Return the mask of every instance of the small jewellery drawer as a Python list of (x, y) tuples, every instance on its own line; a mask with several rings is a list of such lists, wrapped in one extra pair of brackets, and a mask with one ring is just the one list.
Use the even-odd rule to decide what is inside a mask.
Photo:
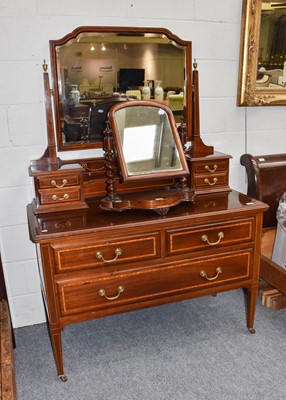
[(160, 258), (160, 232), (151, 232), (145, 234), (108, 240), (103, 241), (99, 241), (96, 236), (87, 237), (84, 241), (75, 243), (74, 246), (69, 243), (66, 248), (62, 245), (52, 245), (55, 257), (57, 272), (62, 272), (74, 270), (106, 266), (110, 267), (124, 263), (132, 263), (136, 264), (141, 261), (152, 259)]
[(81, 189), (80, 185), (75, 187), (68, 187), (64, 189), (49, 189), (39, 190), (39, 195), (41, 205), (42, 204), (53, 204), (69, 202), (80, 201), (81, 199)]
[(50, 233), (67, 232), (71, 230), (78, 229), (82, 228), (84, 225), (86, 220), (86, 216), (85, 212), (80, 212), (79, 210), (78, 214), (74, 213), (74, 215), (70, 215), (67, 217), (57, 214), (56, 219), (53, 213), (53, 217), (48, 217), (44, 216), (38, 218), (38, 222), (40, 229), (42, 233)]
[(198, 175), (194, 177), (195, 184), (195, 188), (201, 189), (202, 188), (212, 188), (216, 186), (224, 186), (228, 184), (228, 177), (227, 173), (217, 174), (219, 173), (215, 174), (203, 175)]
[(217, 160), (205, 162), (194, 162), (194, 173), (197, 174), (213, 174), (228, 170), (229, 161), (230, 160), (227, 159), (223, 160)]
[(197, 229), (170, 229), (166, 230), (167, 255), (170, 256), (178, 254), (209, 249), (215, 247), (250, 242), (254, 240), (253, 221), (250, 219), (236, 222), (232, 222), (228, 224), (223, 224), (215, 226), (198, 227)]
[(167, 296), (185, 293), (189, 291), (193, 291), (212, 286), (221, 286), (224, 284), (230, 284), (243, 279), (247, 279), (251, 276), (252, 250), (245, 250), (237, 253), (229, 253), (214, 257), (210, 257), (203, 260), (199, 259), (189, 262), (162, 266), (151, 269), (138, 270), (130, 272), (107, 275), (103, 278), (98, 278), (94, 273), (84, 278), (80, 277), (77, 279), (57, 279), (56, 283), (60, 306), (61, 316), (86, 311), (93, 311), (119, 307), (130, 304), (159, 299)]
[(80, 178), (79, 174), (69, 175), (67, 173), (67, 175), (43, 177), (38, 178), (39, 189), (43, 189), (54, 188), (62, 189), (68, 186), (76, 186), (80, 184)]

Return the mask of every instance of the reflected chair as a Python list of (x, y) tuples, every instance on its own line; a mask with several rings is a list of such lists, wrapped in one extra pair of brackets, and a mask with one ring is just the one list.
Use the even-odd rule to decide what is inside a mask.
[(89, 140), (92, 142), (103, 142), (104, 138), (104, 131), (106, 127), (106, 122), (109, 109), (116, 103), (121, 101), (125, 101), (129, 100), (127, 97), (113, 96), (99, 102), (91, 108), (90, 117)]

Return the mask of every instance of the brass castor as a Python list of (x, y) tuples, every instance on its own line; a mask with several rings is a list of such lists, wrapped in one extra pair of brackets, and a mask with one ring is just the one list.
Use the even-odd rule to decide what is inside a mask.
[(252, 334), (255, 334), (255, 328), (249, 328), (249, 332)]
[(64, 382), (66, 382), (68, 379), (69, 378), (65, 375), (59, 375), (60, 380)]

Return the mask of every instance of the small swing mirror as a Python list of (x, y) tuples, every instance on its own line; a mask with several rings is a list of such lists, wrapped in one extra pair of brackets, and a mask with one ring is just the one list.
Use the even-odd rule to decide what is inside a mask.
[[(136, 195), (136, 200), (132, 201), (130, 193), (127, 200), (116, 195), (111, 184), (112, 190), (107, 193), (107, 198), (103, 200), (103, 205), (108, 203), (108, 208), (122, 209), (135, 208), (163, 210), (167, 211), (172, 206), (184, 201), (189, 201), (193, 199), (193, 194), (186, 185), (185, 178), (189, 173), (184, 151), (172, 112), (166, 105), (151, 101), (131, 101), (118, 104), (112, 107), (109, 113), (109, 119), (110, 131), (106, 133), (105, 153), (107, 161), (111, 159), (108, 149), (112, 149), (113, 154), (118, 162), (120, 177), (123, 182), (142, 181), (169, 178), (176, 178), (176, 184), (172, 187), (144, 193), (140, 196)], [(108, 176), (113, 173), (112, 168), (108, 172)]]

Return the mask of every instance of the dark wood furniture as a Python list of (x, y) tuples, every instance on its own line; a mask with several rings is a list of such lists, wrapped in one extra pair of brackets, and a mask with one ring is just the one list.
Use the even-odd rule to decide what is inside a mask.
[[(1, 254), (0, 255), (0, 300), (4, 300), (8, 303), (8, 299), (6, 287), (4, 276), (2, 263)], [(11, 325), (11, 329), (13, 344), (14, 349), (16, 346), (14, 334), (12, 324)], [(8, 305), (8, 309), (9, 309), (9, 305)], [(9, 319), (10, 321), (10, 316)]]
[[(286, 154), (261, 155), (254, 156), (250, 154), (244, 154), (241, 158), (241, 163), (246, 169), (248, 181), (248, 185), (247, 194), (255, 198), (268, 204), (270, 209), (264, 213), (263, 228), (264, 226), (262, 245), (261, 266), (260, 277), (274, 287), (286, 295), (286, 270), (275, 263), (271, 259), (277, 224), (276, 213), (281, 196), (286, 190)], [(279, 296), (279, 307), (286, 308), (286, 298)], [(274, 292), (275, 297), (278, 294)]]
[(14, 367), (13, 352), (13, 347), (16, 347), (13, 329), (11, 322), (6, 288), (2, 266), (1, 255), (0, 256), (0, 398), (4, 400), (12, 400), (16, 399), (16, 388)]
[(194, 204), (184, 203), (171, 209), (165, 217), (160, 217), (152, 211), (141, 211), (135, 210), (119, 213), (100, 210), (99, 199), (88, 201), (89, 209), (81, 211), (68, 211), (57, 214), (34, 215), (32, 205), (28, 206), (28, 214), (31, 240), (39, 245), (40, 271), (44, 296), (49, 317), (49, 325), (58, 374), (65, 381), (61, 342), (61, 333), (65, 326), (69, 324), (119, 313), (222, 292), (228, 290), (243, 288), (247, 290), (247, 326), (252, 333), (254, 329), (254, 318), (258, 286), (262, 215), (267, 206), (235, 191), (199, 196)]
[(13, 350), (12, 331), (9, 311), (8, 304), (6, 300), (1, 300), (0, 303), (0, 398), (4, 400), (17, 400), (16, 387), (13, 354)]
[[(35, 182), (35, 198), (28, 208), (28, 218), (31, 240), (37, 244), (42, 291), (47, 311), (49, 328), (59, 377), (65, 381), (61, 340), (61, 331), (69, 324), (129, 311), (241, 288), (247, 292), (247, 306), (246, 323), (249, 330), (253, 332), (258, 283), (263, 212), (267, 209), (267, 205), (232, 190), (229, 186), (229, 155), (215, 152), (213, 146), (204, 145), (200, 135), (198, 75), (196, 63), (192, 69), (191, 43), (181, 40), (166, 29), (149, 28), (81, 27), (59, 41), (51, 41), (51, 53), (56, 117), (56, 133), (54, 127), (48, 74), (44, 63), (48, 147), (42, 158), (32, 161), (29, 171)], [(162, 173), (151, 169), (143, 175), (137, 174), (130, 176), (124, 151), (117, 142), (117, 128), (112, 117), (114, 110), (132, 108), (115, 104), (106, 115), (108, 119), (102, 143), (102, 132), (93, 132), (99, 138), (96, 143), (65, 144), (62, 140), (63, 79), (68, 78), (68, 71), (61, 67), (60, 52), (67, 50), (72, 54), (80, 54), (78, 47), (71, 52), (68, 47), (78, 42), (79, 37), (85, 44), (103, 35), (110, 44), (135, 43), (139, 46), (152, 43), (152, 47), (168, 46), (175, 47), (184, 66), (181, 70), (185, 81), (183, 120), (177, 130), (170, 110), (163, 104), (158, 111), (159, 115), (167, 115), (176, 144), (168, 147), (180, 156), (180, 167), (175, 171), (165, 168)], [(104, 148), (104, 157), (60, 160), (57, 150), (78, 150), (96, 147)], [(167, 214), (153, 212), (171, 204), (164, 197), (171, 187), (183, 194), (188, 202), (172, 204)], [(126, 198), (131, 199), (130, 207), (128, 202), (117, 209), (116, 202)], [(122, 116), (124, 137), (128, 123), (124, 112)], [(156, 107), (152, 101), (140, 103), (145, 107)], [(146, 137), (137, 144), (146, 144)], [(144, 114), (142, 109), (136, 121)], [(160, 146), (168, 143), (162, 139)], [(156, 128), (162, 124), (153, 122)], [(167, 129), (165, 124), (163, 130), (165, 135)], [(137, 47), (136, 54), (142, 54)]]

